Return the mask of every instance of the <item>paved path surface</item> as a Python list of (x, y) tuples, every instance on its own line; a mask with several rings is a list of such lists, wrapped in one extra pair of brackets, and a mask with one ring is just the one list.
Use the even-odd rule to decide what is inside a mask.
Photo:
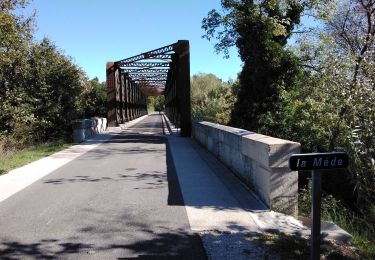
[(152, 259), (256, 259), (273, 258), (250, 238), (252, 233), (275, 229), (286, 232), (299, 232), (306, 231), (299, 222), (290, 217), (270, 211), (225, 168), (214, 158), (190, 139), (171, 135), (163, 135), (167, 131), (162, 123), (162, 115), (154, 114), (125, 126), (122, 131), (119, 127), (84, 143), (73, 147), (13, 171), (6, 175), (0, 177), (0, 259), (127, 259), (131, 258)]
[(170, 193), (168, 186), (179, 186), (172, 183), (178, 180), (168, 172), (166, 148), (167, 139), (159, 134), (162, 134), (160, 115), (151, 115), (124, 133), (113, 134), (113, 138), (61, 167), (0, 203), (0, 259), (50, 259), (54, 258), (85, 259), (152, 258), (156, 256), (167, 256), (179, 259), (206, 259), (205, 253), (199, 237), (191, 231), (185, 208), (181, 203), (181, 194), (176, 190)]

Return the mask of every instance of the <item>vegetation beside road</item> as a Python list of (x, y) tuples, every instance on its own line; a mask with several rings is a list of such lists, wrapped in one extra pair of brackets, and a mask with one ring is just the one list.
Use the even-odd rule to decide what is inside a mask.
[[(264, 233), (256, 235), (252, 239), (256, 241), (263, 247), (268, 250), (274, 255), (280, 256), (280, 259), (310, 259), (310, 240), (306, 238), (293, 235), (288, 235), (280, 233)], [(326, 240), (323, 240), (321, 247), (321, 259), (364, 259), (364, 256), (359, 253), (357, 249), (343, 243)]]
[(233, 89), (235, 89), (236, 83), (230, 81), (228, 82), (224, 82), (213, 74), (198, 74), (192, 76), (191, 83), (191, 92), (192, 114), (192, 118), (197, 119), (204, 120), (226, 125), (229, 123), (230, 119), (231, 110), (236, 99)]
[(30, 147), (26, 149), (18, 151), (8, 152), (9, 153), (0, 152), (0, 175), (4, 174), (15, 168), (21, 167), (29, 163), (50, 155), (54, 153), (62, 150), (67, 148), (71, 146), (71, 144), (67, 143), (62, 140), (58, 140), (53, 142), (42, 144), (37, 145), (33, 147)]
[(87, 118), (94, 116), (105, 116), (106, 96), (105, 84), (99, 82), (97, 78), (89, 80), (86, 75), (72, 60), (60, 50), (47, 37), (40, 41), (35, 40), (33, 34), (35, 17), (23, 17), (23, 11), (28, 4), (29, 0), (0, 0), (0, 122), (0, 153), (7, 153), (62, 138), (69, 141), (72, 132), (71, 123), (74, 119)]
[[(202, 28), (206, 31), (205, 38), (215, 41), (215, 49), (227, 56), (229, 48), (236, 47), (243, 62), (243, 68), (235, 85), (229, 89), (235, 95), (234, 102), (228, 99), (225, 104), (230, 111), (228, 125), (285, 139), (301, 142), (303, 152), (347, 151), (350, 157), (350, 166), (348, 170), (340, 170), (323, 176), (324, 197), (329, 203), (325, 204), (326, 218), (334, 220), (355, 235), (354, 242), (368, 258), (375, 258), (375, 86), (375, 2), (356, 0), (352, 1), (324, 0), (314, 1), (304, 0), (282, 1), (263, 0), (259, 1), (243, 0), (222, 0), (222, 11), (212, 10), (202, 22)], [(308, 188), (309, 174), (301, 172), (299, 176), (300, 195)], [(209, 108), (213, 107), (214, 101), (203, 106), (200, 114), (212, 115), (221, 113), (218, 107), (213, 113)], [(310, 215), (309, 200), (300, 200), (301, 215)], [(199, 103), (192, 99), (193, 110), (202, 108)], [(211, 116), (211, 120), (219, 123), (218, 119)]]
[(151, 113), (157, 111), (163, 111), (164, 109), (164, 105), (165, 99), (164, 95), (160, 95), (156, 96), (148, 96), (147, 101), (147, 105), (148, 113)]
[[(216, 41), (216, 50), (227, 56), (229, 47), (236, 47), (243, 62), (243, 68), (236, 81), (224, 82), (211, 74), (194, 75), (191, 80), (193, 117), (241, 128), (302, 143), (302, 152), (322, 152), (343, 150), (349, 152), (351, 164), (347, 171), (337, 171), (323, 177), (324, 198), (323, 215), (326, 219), (331, 219), (356, 236), (354, 241), (366, 256), (375, 258), (375, 70), (375, 2), (358, 0), (279, 0), (222, 0), (222, 11), (211, 10), (202, 23), (207, 39)], [(22, 10), (27, 6), (28, 0), (0, 0), (0, 137), (1, 173), (27, 162), (17, 158), (36, 158), (28, 152), (43, 143), (62, 138), (69, 139), (72, 119), (105, 115), (106, 92), (105, 85), (97, 79), (89, 80), (82, 70), (47, 38), (37, 42), (33, 37), (34, 17), (22, 17)], [(300, 173), (300, 207), (302, 215), (310, 215), (309, 197), (308, 174)], [(163, 110), (162, 97), (149, 98), (149, 104), (156, 110)], [(314, 21), (306, 24), (301, 23), (303, 15)], [(47, 147), (34, 154), (48, 154)]]

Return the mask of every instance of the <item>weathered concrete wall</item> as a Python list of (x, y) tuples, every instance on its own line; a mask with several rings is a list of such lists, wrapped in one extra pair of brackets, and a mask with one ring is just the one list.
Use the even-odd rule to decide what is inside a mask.
[(245, 130), (221, 125), (203, 121), (203, 122), (193, 122), (193, 137), (211, 152), (228, 167), (247, 185), (258, 195), (261, 200), (273, 210), (292, 215), (297, 215), (298, 206), (298, 176), (297, 172), (288, 170), (288, 159), (289, 155), (300, 152), (300, 144), (295, 142), (275, 138), (251, 132)]
[(89, 119), (77, 120), (73, 121), (72, 128), (73, 126), (73, 141), (77, 143), (83, 142), (93, 135), (96, 134), (100, 133), (106, 130), (107, 126), (107, 119), (105, 118), (92, 118), (94, 119)]

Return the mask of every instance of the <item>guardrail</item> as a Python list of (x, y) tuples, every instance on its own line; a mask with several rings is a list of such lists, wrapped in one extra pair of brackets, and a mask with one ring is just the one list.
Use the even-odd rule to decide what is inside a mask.
[(107, 126), (107, 119), (105, 118), (91, 118), (93, 119), (88, 119), (76, 120), (72, 122), (73, 132), (73, 141), (77, 143), (83, 142), (93, 135), (98, 134), (106, 130)]
[(260, 199), (272, 210), (291, 215), (297, 215), (298, 211), (298, 172), (288, 169), (288, 159), (290, 155), (300, 152), (300, 144), (295, 142), (271, 137), (251, 132), (245, 130), (203, 121), (201, 122), (193, 122), (193, 137), (213, 154), (230, 169), (250, 188), (255, 192)]

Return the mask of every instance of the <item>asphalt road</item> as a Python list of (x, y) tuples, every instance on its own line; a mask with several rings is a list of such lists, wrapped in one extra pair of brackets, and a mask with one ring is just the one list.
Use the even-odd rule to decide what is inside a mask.
[(129, 259), (133, 258), (150, 259), (205, 259), (206, 257), (200, 238), (191, 231), (171, 158), (166, 138), (162, 136), (161, 115), (152, 115), (122, 133), (114, 135), (112, 139), (72, 161), (0, 203), (0, 259)]

